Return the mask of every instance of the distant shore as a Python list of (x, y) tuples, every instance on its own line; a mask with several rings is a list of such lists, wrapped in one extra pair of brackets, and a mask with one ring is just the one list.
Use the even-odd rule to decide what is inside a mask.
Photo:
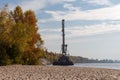
[(0, 80), (120, 80), (120, 70), (111, 69), (107, 69), (91, 68), (78, 67), (66, 66), (41, 66), (35, 65), (37, 66), (31, 65), (32, 66), (26, 65), (10, 65), (6, 66), (0, 66)]

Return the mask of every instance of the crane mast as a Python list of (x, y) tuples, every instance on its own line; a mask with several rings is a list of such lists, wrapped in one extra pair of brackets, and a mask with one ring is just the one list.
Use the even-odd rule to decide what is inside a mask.
[(66, 55), (67, 49), (67, 44), (65, 44), (65, 35), (64, 22), (65, 20), (63, 18), (62, 23), (62, 55)]

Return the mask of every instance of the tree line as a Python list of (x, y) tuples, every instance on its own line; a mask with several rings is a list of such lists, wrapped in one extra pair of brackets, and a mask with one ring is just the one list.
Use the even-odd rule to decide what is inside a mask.
[(70, 56), (71, 60), (75, 63), (120, 63), (120, 60), (116, 60), (108, 59), (100, 59), (102, 60), (95, 59), (91, 59), (83, 57), (77, 56)]

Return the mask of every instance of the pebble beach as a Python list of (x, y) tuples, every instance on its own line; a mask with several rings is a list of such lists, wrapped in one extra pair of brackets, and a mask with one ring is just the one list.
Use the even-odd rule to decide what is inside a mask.
[(120, 80), (120, 70), (112, 69), (107, 69), (91, 68), (78, 67), (70, 66), (42, 66), (36, 65), (38, 66), (34, 65), (10, 65), (6, 66), (0, 66), (0, 80)]

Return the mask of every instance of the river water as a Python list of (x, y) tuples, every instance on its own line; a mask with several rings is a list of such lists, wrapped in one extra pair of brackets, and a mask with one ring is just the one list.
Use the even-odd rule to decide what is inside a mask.
[(74, 66), (81, 67), (88, 67), (97, 68), (101, 68), (114, 69), (120, 69), (120, 63), (75, 63)]

